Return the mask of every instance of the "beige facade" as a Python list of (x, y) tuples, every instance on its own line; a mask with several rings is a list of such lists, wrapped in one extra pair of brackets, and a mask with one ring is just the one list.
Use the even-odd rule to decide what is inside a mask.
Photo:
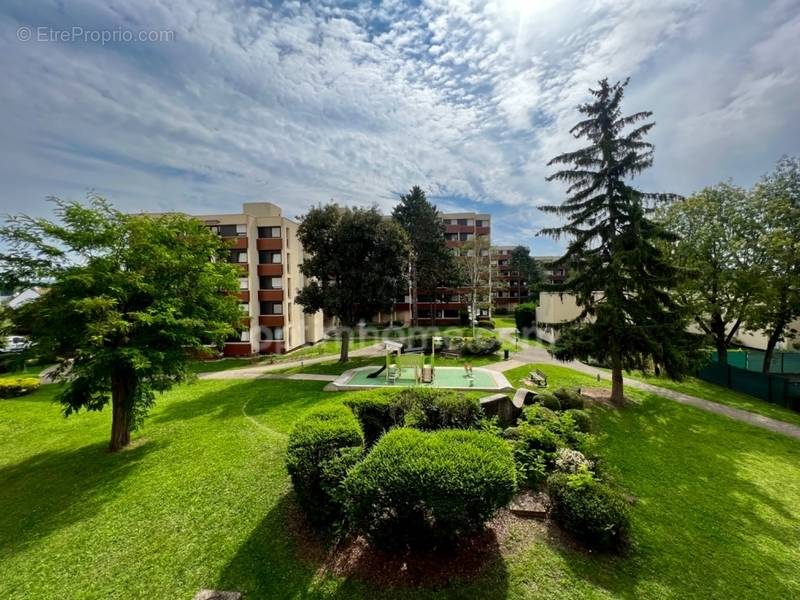
[(582, 310), (577, 304), (575, 296), (567, 293), (549, 292), (540, 292), (538, 304), (536, 311), (536, 338), (553, 344), (559, 337), (559, 325), (575, 320), (580, 314)]
[(232, 356), (262, 353), (282, 353), (308, 343), (313, 343), (323, 339), (323, 317), (321, 311), (313, 315), (304, 315), (302, 307), (296, 303), (296, 292), (305, 285), (299, 267), (303, 259), (303, 251), (297, 236), (298, 223), (282, 216), (280, 207), (266, 202), (244, 203), (241, 213), (232, 214), (193, 215), (232, 244), (230, 259), (241, 271), (239, 296), (241, 301), (243, 318), (248, 325), (242, 332), (239, 340), (232, 340), (225, 344), (225, 354)]

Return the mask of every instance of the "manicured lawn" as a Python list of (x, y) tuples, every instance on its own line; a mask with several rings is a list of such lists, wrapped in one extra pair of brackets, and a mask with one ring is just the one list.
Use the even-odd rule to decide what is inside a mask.
[[(55, 386), (47, 386), (32, 396), (0, 401), (0, 598), (191, 598), (200, 587), (243, 590), (248, 598), (612, 598), (787, 598), (800, 596), (800, 514), (800, 446), (793, 440), (647, 394), (631, 393), (638, 402), (622, 410), (594, 409), (608, 466), (638, 502), (632, 510), (635, 546), (627, 557), (598, 556), (557, 541), (524, 521), (513, 525), (497, 559), (473, 582), (454, 580), (435, 589), (384, 589), (320, 573), (314, 559), (301, 557), (286, 524), (293, 505), (283, 461), (287, 435), (298, 416), (315, 407), (339, 402), (349, 394), (322, 392), (323, 383), (258, 380), (197, 381), (162, 396), (132, 448), (114, 456), (105, 452), (109, 425), (108, 411), (63, 419), (52, 400)], [(549, 375), (553, 385), (598, 385), (593, 379), (560, 367), (536, 365)]]
[[(315, 374), (338, 375), (350, 369), (372, 365), (378, 367), (385, 364), (385, 357), (380, 356), (376, 357), (353, 357), (346, 363), (341, 363), (336, 360), (276, 370), (275, 373), (289, 374), (304, 373)], [(498, 354), (485, 356), (465, 357), (454, 359), (436, 356), (435, 361), (436, 366), (462, 367), (467, 362), (476, 367), (494, 363), (502, 360), (502, 356)]]
[(516, 329), (516, 324), (515, 319), (513, 315), (507, 316), (498, 316), (494, 315), (493, 318), (496, 328), (512, 328)]
[(640, 373), (634, 373), (629, 376), (641, 381), (687, 394), (745, 410), (790, 423), (800, 425), (800, 413), (721, 386), (693, 377), (689, 377), (682, 381), (675, 381), (665, 377), (646, 376)]

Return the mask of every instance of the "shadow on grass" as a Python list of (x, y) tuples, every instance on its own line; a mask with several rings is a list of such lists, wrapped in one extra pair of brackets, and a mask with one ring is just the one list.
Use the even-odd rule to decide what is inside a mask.
[[(341, 395), (323, 391), (326, 382), (302, 381), (260, 380), (234, 380), (224, 382), (220, 387), (220, 382), (201, 382), (188, 385), (185, 389), (194, 395), (193, 399), (176, 401), (165, 406), (157, 415), (153, 415), (152, 420), (157, 423), (191, 420), (200, 417), (213, 416), (221, 419), (242, 418), (243, 413), (283, 433), (288, 433), (294, 421), (304, 413), (324, 403), (328, 404), (338, 402)], [(209, 391), (205, 386), (214, 386)]]
[[(626, 598), (640, 597), (646, 589), (667, 590), (676, 597), (691, 597), (712, 589), (722, 597), (738, 594), (757, 597), (787, 597), (798, 591), (797, 563), (791, 547), (800, 529), (800, 515), (790, 493), (779, 484), (782, 477), (770, 469), (795, 470), (800, 450), (791, 448), (792, 442), (733, 421), (644, 393), (636, 395), (644, 401), (621, 409), (602, 409), (602, 432), (607, 434), (603, 453), (625, 487), (640, 500), (632, 510), (634, 546), (625, 557), (594, 556), (566, 546), (559, 549), (573, 573), (618, 596)], [(798, 487), (790, 479), (784, 483)]]
[(451, 556), (424, 554), (395, 557), (364, 549), (364, 544), (351, 543), (331, 550), (308, 529), (291, 493), (283, 496), (253, 531), (221, 573), (215, 585), (216, 589), (242, 591), (247, 598), (309, 598), (321, 596), (343, 598), (425, 598), (443, 596), (499, 600), (508, 597), (508, 574), (494, 532), (487, 532), (476, 545), (477, 555), (472, 559), (464, 559), (473, 546), (459, 549)]
[(120, 482), (128, 476), (145, 457), (158, 447), (152, 442), (148, 442), (115, 454), (107, 453), (107, 443), (93, 444), (74, 450), (44, 452), (0, 469), (0, 556), (10, 556), (53, 532), (94, 515), (107, 502), (114, 498), (120, 491)]

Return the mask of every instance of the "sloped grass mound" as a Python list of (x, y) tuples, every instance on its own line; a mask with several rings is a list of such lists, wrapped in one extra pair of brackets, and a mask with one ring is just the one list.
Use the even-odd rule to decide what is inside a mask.
[(515, 464), (506, 442), (490, 433), (464, 430), (442, 430), (428, 433), (408, 428), (398, 428), (384, 435), (364, 460), (351, 469), (343, 484), (349, 520), (355, 532), (363, 535), (371, 542), (382, 548), (420, 547), (452, 542), (462, 536), (480, 531), (493, 514), (511, 500), (516, 488)]

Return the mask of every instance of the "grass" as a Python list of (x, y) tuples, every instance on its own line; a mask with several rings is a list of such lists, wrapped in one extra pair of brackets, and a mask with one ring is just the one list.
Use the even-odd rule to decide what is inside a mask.
[[(0, 597), (61, 598), (191, 598), (201, 587), (243, 590), (247, 598), (534, 598), (787, 598), (800, 596), (800, 514), (800, 450), (796, 441), (648, 394), (632, 391), (635, 403), (622, 410), (593, 409), (602, 436), (601, 450), (610, 470), (638, 501), (633, 509), (633, 535), (637, 543), (628, 556), (604, 556), (582, 551), (555, 536), (530, 534), (531, 524), (514, 524), (501, 554), (472, 582), (456, 580), (437, 588), (385, 590), (321, 573), (315, 560), (304, 556), (287, 533), (287, 516), (293, 505), (283, 461), (287, 435), (296, 419), (315, 407), (337, 403), (357, 392), (329, 393), (318, 382), (219, 380), (184, 385), (158, 398), (156, 407), (130, 449), (112, 456), (105, 451), (109, 426), (108, 411), (63, 418), (52, 401), (56, 386), (47, 386), (30, 396), (0, 402)], [(510, 372), (513, 378), (536, 366), (549, 375), (552, 385), (598, 385), (594, 379), (558, 366), (532, 364)]]
[(626, 373), (624, 377), (638, 380), (650, 384), (744, 410), (800, 426), (800, 413), (724, 387), (693, 377), (688, 377), (681, 381), (677, 381), (664, 377), (659, 377), (644, 374), (638, 371)]
[(507, 316), (499, 316), (495, 315), (493, 318), (496, 328), (511, 328), (516, 329), (516, 323), (515, 319), (513, 315)]

